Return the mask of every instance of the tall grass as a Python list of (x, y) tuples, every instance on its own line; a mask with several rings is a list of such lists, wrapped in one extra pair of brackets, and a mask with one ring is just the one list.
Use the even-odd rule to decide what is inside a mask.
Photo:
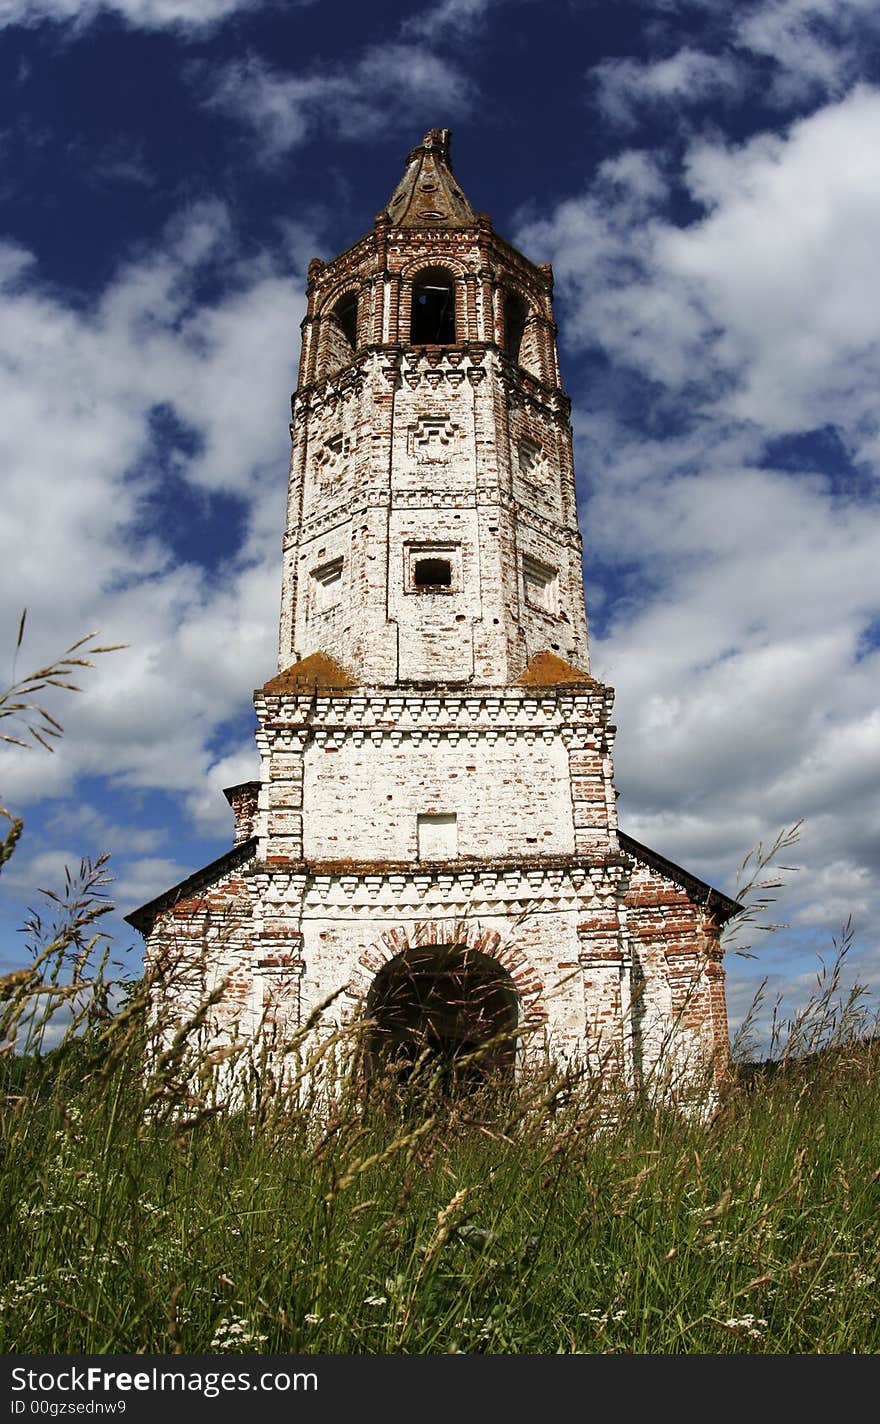
[(300, 1080), (269, 1094), (255, 1063), (247, 1098), (224, 1110), (208, 1074), (197, 1080), (179, 1042), (144, 1052), (155, 1023), (146, 1013), (147, 989), (110, 1020), (95, 992), (93, 1019), (51, 1054), (5, 1055), (0, 1196), (0, 1347), (6, 1352), (710, 1352), (872, 1352), (880, 1348), (876, 1303), (880, 1261), (879, 1041), (856, 1032), (857, 1017), (833, 1020), (820, 1050), (738, 1076), (709, 1123), (666, 1107), (607, 1100), (550, 1068), (514, 1089), (486, 1089), (449, 1100), (425, 1076), (420, 1087), (387, 1085), (364, 1096), (357, 1073), (344, 1068), (338, 1034)]

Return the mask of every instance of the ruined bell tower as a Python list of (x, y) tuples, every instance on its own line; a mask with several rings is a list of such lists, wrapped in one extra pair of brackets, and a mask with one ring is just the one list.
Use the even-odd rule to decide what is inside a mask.
[[(311, 262), (298, 383), (292, 399), (292, 446), (283, 558), (278, 673), (255, 693), (260, 778), (226, 792), (236, 814), (236, 843), (226, 855), (130, 916), (156, 955), (172, 935), (206, 959), (206, 985), (221, 986), (216, 1032), (241, 1035), (298, 1023), (337, 989), (336, 1017), (366, 1010), (372, 1024), (368, 1063), (435, 1054), (472, 1072), (518, 1073), (547, 1051), (633, 1085), (648, 1081), (663, 1052), (686, 1078), (718, 1082), (727, 1067), (727, 1030), (719, 934), (735, 903), (618, 830), (612, 759), (611, 691), (590, 676), (569, 403), (560, 380), (549, 265), (536, 266), (496, 233), (487, 214), (475, 213), (452, 172), (449, 130), (436, 129), (409, 154), (402, 178), (368, 234), (330, 262)], [(490, 1038), (497, 1045), (473, 1068), (473, 1051)]]
[(312, 262), (298, 389), (293, 398), (293, 454), (285, 540), (279, 668), (316, 652), (332, 655), (363, 685), (462, 684), (509, 686), (521, 675), (531, 655), (550, 649), (586, 673), (588, 654), (568, 401), (561, 388), (557, 360), (550, 269), (535, 267), (494, 233), (488, 216), (474, 213), (451, 172), (448, 130), (435, 130), (409, 156), (404, 176), (369, 236), (328, 264)]

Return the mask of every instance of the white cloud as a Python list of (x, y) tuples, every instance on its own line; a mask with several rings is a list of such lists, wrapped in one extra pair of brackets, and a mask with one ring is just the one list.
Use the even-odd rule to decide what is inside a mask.
[(51, 834), (74, 838), (77, 845), (91, 847), (94, 855), (110, 850), (113, 855), (144, 854), (157, 848), (164, 839), (162, 830), (112, 822), (98, 807), (82, 800), (62, 802), (48, 820), (46, 829)]
[(777, 432), (830, 422), (842, 426), (860, 454), (876, 453), (876, 389), (880, 360), (876, 339), (880, 305), (880, 92), (861, 87), (839, 105), (827, 108), (796, 125), (786, 138), (759, 139), (739, 150), (700, 145), (690, 152), (686, 177), (693, 194), (709, 211), (706, 220), (690, 229), (664, 232), (658, 260), (673, 281), (684, 283), (712, 341), (714, 364), (725, 374), (739, 376), (737, 395), (724, 403), (735, 414)]
[(686, 228), (664, 219), (665, 180), (656, 160), (626, 155), (602, 166), (592, 192), (561, 205), (550, 221), (533, 221), (520, 236), (530, 251), (552, 251), (561, 285), (578, 310), (566, 338), (583, 346), (595, 343), (666, 387), (690, 386), (715, 413), (758, 424), (763, 431), (778, 434), (829, 423), (839, 428), (856, 457), (871, 459), (877, 454), (878, 425), (875, 394), (880, 374), (880, 348), (876, 342), (880, 300), (880, 92), (864, 87), (795, 125), (786, 136), (762, 135), (741, 147), (702, 143), (691, 147), (679, 177), (706, 215)]
[(166, 28), (197, 31), (210, 29), (238, 11), (255, 11), (264, 7), (266, 0), (0, 0), (0, 27), (21, 26), (35, 26), (49, 21), (69, 25), (76, 31), (86, 28), (105, 14), (115, 15), (131, 28), (152, 30)]
[(874, 0), (761, 0), (755, 5), (738, 8), (733, 15), (733, 37), (738, 47), (760, 58), (772, 61), (777, 70), (769, 97), (782, 105), (817, 96), (837, 97), (863, 72), (871, 40), (876, 34), (880, 20)]
[(187, 811), (204, 830), (228, 831), (231, 839), (233, 822), (232, 812), (222, 793), (226, 788), (259, 778), (259, 758), (252, 736), (245, 743), (212, 764), (199, 784), (187, 799)]
[[(678, 172), (666, 157), (629, 153), (603, 165), (588, 193), (523, 226), (515, 241), (536, 260), (553, 260), (563, 338), (567, 347), (603, 355), (599, 389), (587, 387), (573, 414), (588, 495), (584, 510), (586, 568), (599, 565), (606, 588), (601, 635), (593, 638), (593, 669), (616, 687), (621, 822), (627, 831), (711, 880), (727, 865), (726, 889), (746, 849), (805, 817), (798, 853), (804, 868), (781, 895), (780, 913), (800, 926), (836, 927), (848, 902), (855, 917), (863, 964), (880, 916), (880, 724), (877, 713), (879, 651), (867, 634), (880, 612), (876, 567), (880, 536), (876, 394), (880, 378), (880, 159), (880, 93), (863, 87), (790, 128), (741, 145), (693, 144)], [(809, 467), (810, 433), (819, 426), (836, 430), (840, 446), (822, 475)], [(704, 214), (685, 227), (669, 218), (673, 185), (682, 183)], [(795, 437), (783, 467), (772, 467), (772, 440)]]
[[(277, 544), (286, 490), (288, 394), (295, 381), (303, 274), (278, 272), (265, 258), (237, 268), (229, 256), (229, 217), (218, 205), (202, 205), (173, 225), (159, 249), (127, 264), (90, 308), (69, 307), (58, 294), (41, 290), (36, 270), (14, 252), (5, 267), (16, 275), (5, 296), (0, 333), (0, 465), (4, 473), (4, 515), (0, 553), (1, 604), (10, 612), (3, 638), (11, 655), (18, 609), (29, 608), (28, 629), (17, 672), (45, 661), (90, 628), (101, 628), (105, 640), (129, 644), (81, 675), (81, 695), (58, 694), (51, 704), (67, 732), (54, 756), (11, 749), (4, 755), (4, 797), (16, 808), (39, 796), (67, 794), (80, 774), (107, 775), (126, 785), (193, 793), (217, 759), (216, 738), (225, 724), (248, 713), (249, 691), (273, 671), (279, 580)], [(160, 486), (162, 458), (151, 423), (156, 408), (169, 409), (194, 438), (191, 453), (177, 452), (176, 471), (184, 489), (237, 496), (242, 514), (229, 516), (228, 551), (213, 572), (200, 563), (198, 545), (189, 558), (162, 530), (175, 522)], [(222, 259), (233, 285), (210, 305), (197, 305), (193, 295), (206, 267)], [(156, 496), (166, 525), (144, 525)]]
[(604, 60), (590, 72), (596, 87), (596, 102), (600, 111), (607, 120), (618, 127), (627, 128), (638, 122), (646, 110), (672, 106), (677, 107), (709, 99), (722, 100), (739, 96), (749, 79), (740, 62), (730, 56), (704, 52), (686, 45), (666, 58), (645, 61), (619, 58)]
[(192, 872), (192, 868), (184, 866), (172, 859), (164, 857), (146, 857), (130, 861), (112, 886), (112, 896), (121, 913), (127, 913), (133, 908), (144, 904), (181, 882)]
[(850, 917), (856, 927), (869, 921), (876, 899), (876, 882), (867, 866), (854, 866), (846, 861), (836, 860), (815, 868), (810, 878), (806, 901), (799, 908), (794, 918), (795, 923), (810, 926), (823, 926), (833, 933), (837, 933)]
[(58, 894), (63, 890), (67, 870), (73, 875), (78, 872), (82, 856), (69, 850), (51, 849), (28, 855), (20, 850), (3, 868), (2, 881), (4, 890), (20, 894), (29, 898), (32, 906), (36, 907), (42, 890)]
[(207, 103), (238, 118), (257, 134), (264, 157), (271, 160), (302, 144), (317, 132), (329, 132), (347, 141), (367, 141), (404, 123), (422, 123), (427, 127), (471, 110), (475, 91), (460, 70), (426, 47), (414, 43), (395, 42), (367, 47), (353, 64), (328, 63), (297, 75), (275, 70), (254, 55), (209, 73)]
[(480, 29), (505, 0), (437, 0), (410, 17), (402, 24), (400, 33), (404, 37), (415, 37), (430, 41), (445, 39), (459, 40), (468, 38)]
[(661, 107), (686, 113), (689, 107), (709, 101), (716, 103), (749, 96), (782, 110), (843, 97), (854, 84), (871, 74), (870, 61), (880, 29), (880, 13), (874, 0), (749, 0), (732, 6), (728, 0), (674, 0), (650, 0), (646, 8), (662, 11), (692, 10), (697, 4), (711, 20), (700, 50), (686, 43), (669, 54), (645, 59), (619, 58), (605, 59), (590, 71), (599, 110), (609, 122), (626, 130)]

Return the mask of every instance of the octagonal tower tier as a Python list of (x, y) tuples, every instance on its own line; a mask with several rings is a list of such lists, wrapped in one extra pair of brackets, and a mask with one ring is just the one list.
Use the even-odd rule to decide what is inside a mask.
[(299, 384), (292, 401), (292, 455), (284, 559), (279, 669), (318, 651), (331, 654), (361, 683), (385, 685), (430, 683), (511, 684), (534, 653), (548, 649), (585, 672), (589, 667), (568, 400), (560, 385), (549, 266), (536, 267), (496, 234), (487, 215), (474, 213), (451, 173), (448, 130), (433, 130), (409, 156), (405, 176), (368, 235), (330, 263), (311, 263)]

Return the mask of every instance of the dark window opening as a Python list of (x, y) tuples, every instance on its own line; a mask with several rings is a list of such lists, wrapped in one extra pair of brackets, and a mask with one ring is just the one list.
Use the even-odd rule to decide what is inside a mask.
[(454, 278), (443, 269), (433, 269), (421, 273), (413, 284), (410, 340), (414, 344), (454, 344), (456, 340)]
[(525, 302), (518, 294), (509, 292), (505, 295), (504, 306), (505, 328), (505, 347), (506, 353), (512, 361), (518, 363), (526, 324), (529, 314), (529, 309)]
[(341, 297), (333, 309), (333, 316), (352, 350), (356, 349), (357, 341), (358, 300), (356, 292), (350, 292)]
[(459, 945), (406, 951), (379, 970), (366, 1005), (372, 1024), (367, 1046), (367, 1065), (370, 1078), (433, 1091), (443, 1096), (465, 1096), (489, 1086), (511, 1083), (515, 1059), (518, 1012), (516, 989), (507, 971), (488, 957)]
[(441, 587), (451, 587), (452, 579), (451, 564), (449, 560), (437, 558), (423, 558), (415, 561), (413, 573), (413, 579), (415, 587), (421, 589), (431, 589)]

